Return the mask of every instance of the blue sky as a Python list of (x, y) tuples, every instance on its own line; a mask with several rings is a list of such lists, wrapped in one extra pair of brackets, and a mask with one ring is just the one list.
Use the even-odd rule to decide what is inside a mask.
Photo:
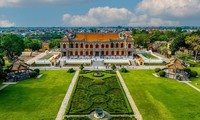
[(137, 0), (42, 0), (0, 0), (0, 27), (6, 27), (15, 26), (19, 27), (24, 26), (24, 27), (31, 26), (116, 26), (120, 25), (129, 26), (181, 26), (185, 25), (198, 26), (200, 25), (199, 19), (200, 19), (200, 0)]

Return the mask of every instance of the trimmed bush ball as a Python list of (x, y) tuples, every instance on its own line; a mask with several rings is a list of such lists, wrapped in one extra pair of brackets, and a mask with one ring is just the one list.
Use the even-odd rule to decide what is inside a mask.
[(160, 71), (159, 73), (160, 77), (165, 77), (165, 73), (166, 75), (165, 71)]
[(191, 71), (191, 69), (189, 68), (185, 68), (184, 71), (187, 71), (185, 72), (190, 73)]
[(124, 73), (127, 73), (129, 71), (125, 68), (121, 68), (120, 71)]
[(161, 69), (159, 68), (155, 68), (155, 72), (157, 73), (161, 71)]
[(33, 71), (29, 73), (30, 77), (33, 78), (37, 77), (38, 73), (35, 71)]
[(69, 73), (72, 73), (76, 71), (72, 68), (71, 68), (70, 69), (69, 68), (67, 72)]
[(195, 71), (191, 71), (190, 73), (190, 77), (195, 77), (199, 74)]
[(40, 73), (40, 69), (34, 69), (34, 71), (38, 73), (39, 76)]

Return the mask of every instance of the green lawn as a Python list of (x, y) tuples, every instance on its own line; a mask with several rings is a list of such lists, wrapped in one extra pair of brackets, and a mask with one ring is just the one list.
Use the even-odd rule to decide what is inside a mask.
[(50, 53), (44, 56), (45, 57), (39, 58), (42, 60), (51, 58), (54, 54), (52, 53)]
[(149, 59), (158, 59), (158, 58), (154, 56), (149, 53), (142, 53), (143, 56)]
[(200, 93), (183, 83), (180, 83), (175, 80), (170, 79), (166, 78), (157, 78), (152, 75), (153, 71), (154, 70), (133, 70), (127, 73), (121, 73), (137, 106), (142, 115), (144, 120), (200, 120)]
[[(198, 76), (199, 76), (198, 78), (191, 78), (189, 79), (193, 82), (190, 82), (195, 86), (199, 88), (200, 88), (200, 72), (200, 67), (190, 67), (192, 71), (193, 70), (194, 70), (198, 72)], [(197, 83), (197, 84), (196, 85), (196, 83)]]
[(74, 73), (70, 74), (65, 71), (61, 71), (57, 70), (58, 71), (42, 71), (43, 76), (39, 79), (31, 79), (20, 82), (15, 85), (11, 85), (4, 89), (5, 90), (0, 91), (0, 120), (54, 120), (56, 116), (61, 104), (69, 85), (73, 77)]

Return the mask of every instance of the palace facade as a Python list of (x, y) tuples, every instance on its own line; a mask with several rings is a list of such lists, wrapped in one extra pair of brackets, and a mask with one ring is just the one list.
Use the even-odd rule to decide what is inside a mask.
[(134, 49), (134, 41), (130, 34), (122, 33), (118, 34), (108, 33), (80, 33), (72, 35), (69, 36), (65, 36), (61, 41), (61, 50), (62, 56), (65, 56), (69, 58), (89, 58), (94, 57), (107, 58), (116, 58), (133, 57)]

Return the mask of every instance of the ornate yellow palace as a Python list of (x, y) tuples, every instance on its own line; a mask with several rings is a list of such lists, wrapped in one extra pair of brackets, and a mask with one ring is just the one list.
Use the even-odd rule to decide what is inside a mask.
[(134, 41), (130, 34), (122, 33), (118, 34), (110, 33), (80, 33), (72, 35), (63, 37), (63, 38), (61, 41), (61, 50), (62, 56), (65, 56), (71, 58), (89, 58), (93, 57), (108, 58), (132, 57), (134, 52)]

